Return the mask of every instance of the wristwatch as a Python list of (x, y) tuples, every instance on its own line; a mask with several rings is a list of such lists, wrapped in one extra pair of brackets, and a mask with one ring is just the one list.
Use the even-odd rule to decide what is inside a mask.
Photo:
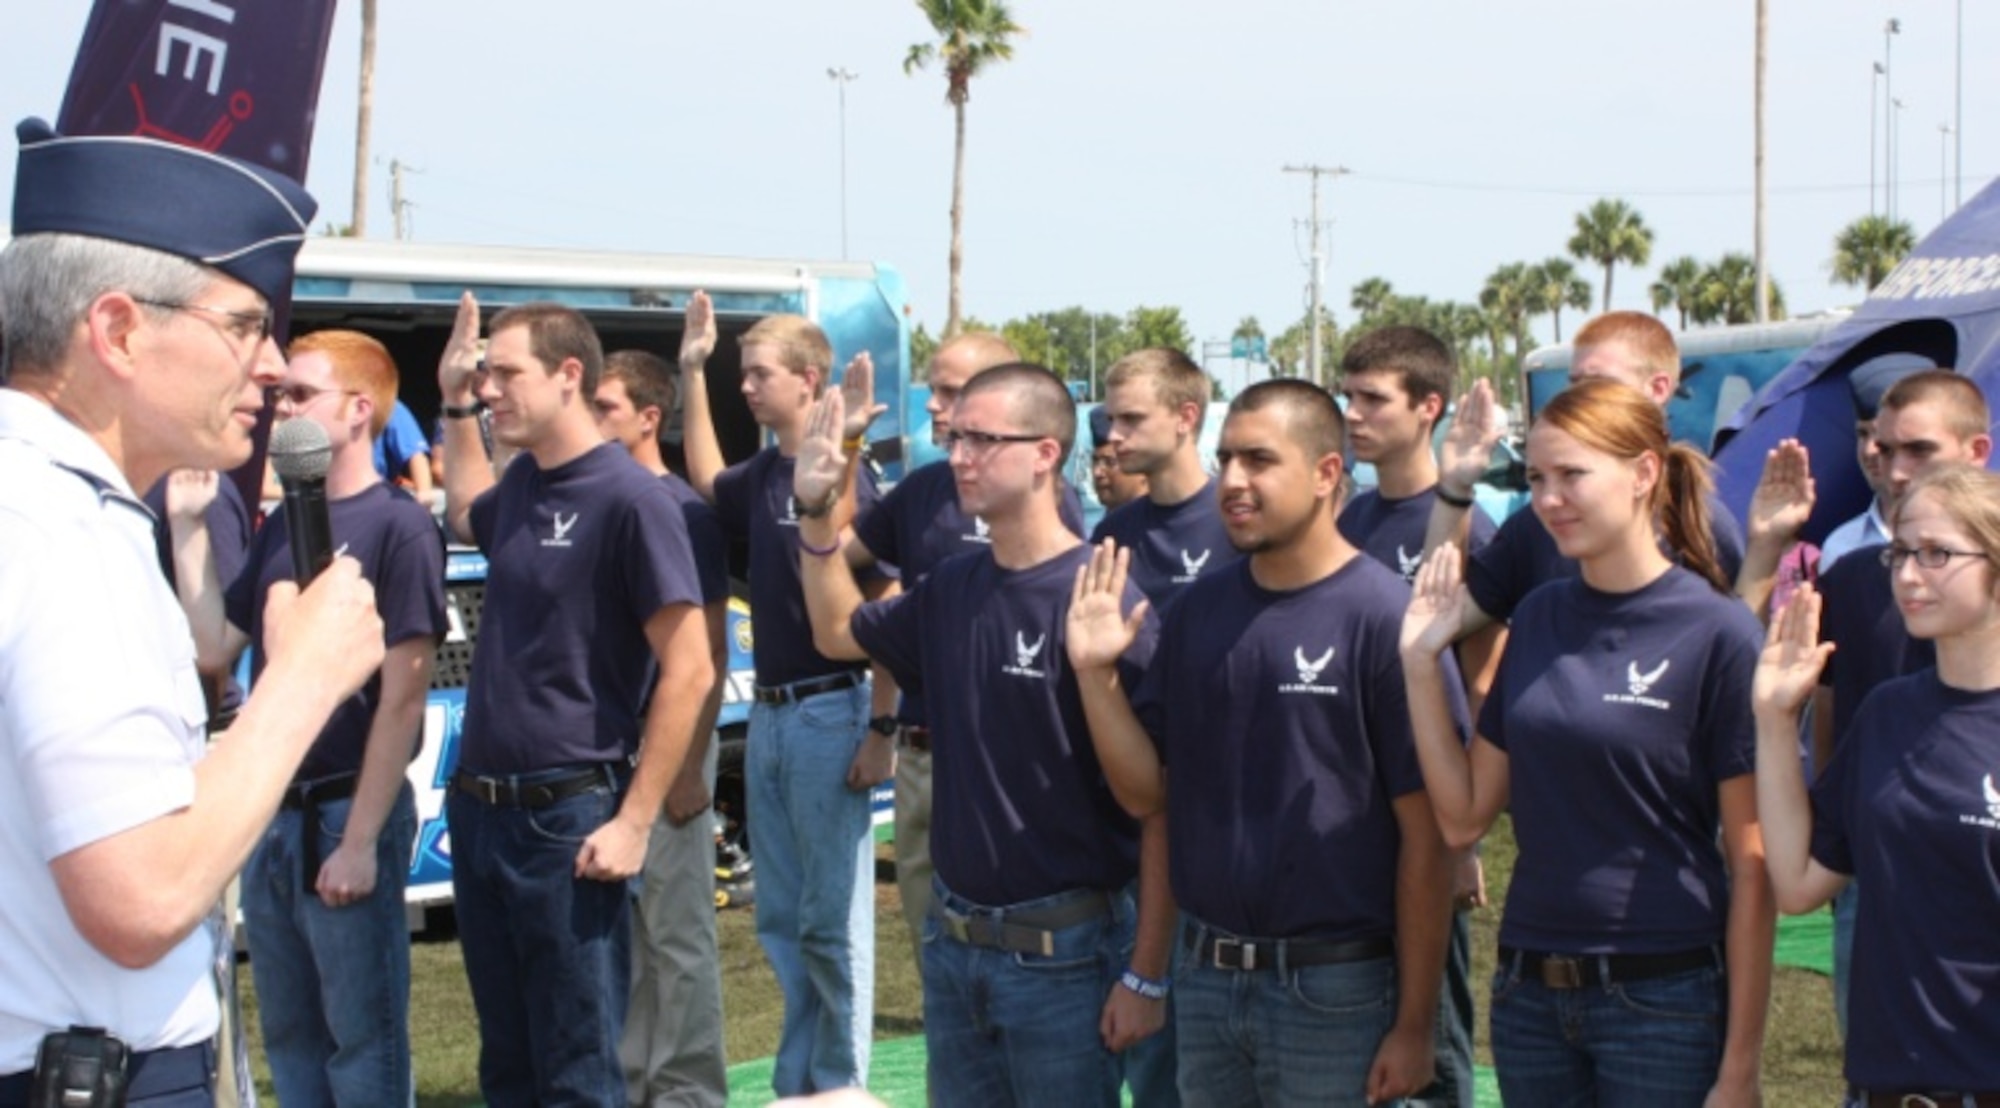
[(476, 417), (483, 406), (477, 402), (471, 405), (463, 406), (446, 404), (442, 406), (441, 413), (445, 419), (463, 419)]
[(868, 729), (886, 737), (895, 738), (900, 729), (900, 724), (894, 716), (885, 714), (873, 717), (868, 722)]

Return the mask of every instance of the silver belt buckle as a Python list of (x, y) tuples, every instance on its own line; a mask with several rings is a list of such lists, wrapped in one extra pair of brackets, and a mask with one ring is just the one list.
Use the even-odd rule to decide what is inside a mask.
[[(1213, 941), (1214, 945), (1211, 958), (1213, 967), (1219, 969), (1234, 969), (1248, 972), (1257, 969), (1257, 945), (1235, 938), (1216, 937)], [(1237, 963), (1234, 967), (1225, 964), (1223, 960), (1224, 949), (1233, 949), (1238, 952)]]

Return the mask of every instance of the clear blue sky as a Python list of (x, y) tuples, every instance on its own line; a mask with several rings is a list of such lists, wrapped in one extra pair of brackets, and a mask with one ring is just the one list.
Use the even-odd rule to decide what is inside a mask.
[[(1324, 187), (1328, 299), (1344, 325), (1351, 285), (1381, 275), (1401, 292), (1470, 301), (1496, 265), (1562, 253), (1574, 214), (1602, 194), (1629, 199), (1657, 231), (1653, 266), (1617, 274), (1614, 306), (1644, 308), (1652, 269), (1677, 254), (1711, 258), (1752, 244), (1752, 0), (1688, 0), (1672, 5), (1541, 0), (1235, 1), (1019, 0), (1017, 58), (977, 80), (970, 107), (965, 281), (968, 310), (989, 321), (1072, 304), (1119, 313), (1137, 304), (1179, 304), (1200, 339), (1221, 339), (1247, 314), (1274, 333), (1305, 313), (1307, 179), (1279, 172), (1286, 163), (1345, 165), (1354, 173)], [(894, 264), (908, 277), (917, 319), (936, 330), (944, 318), (952, 125), (939, 73), (902, 74), (902, 56), (929, 28), (908, 0), (768, 0), (752, 4), (388, 0), (381, 15), (371, 235), (389, 236), (388, 159), (409, 162), (416, 238), (741, 255), (840, 256), (838, 100), (829, 65), (860, 73), (847, 92), (850, 253)], [(1825, 278), (1835, 230), (1869, 208), (1871, 64), (1882, 58), (1885, 19), (1902, 20), (1892, 59), (1894, 94), (1904, 100), (1900, 211), (1923, 235), (1939, 221), (1940, 124), (1952, 120), (1954, 0), (1773, 0), (1769, 106), (1772, 268), (1795, 314), (1854, 301)], [(54, 115), (89, 5), (83, 0), (44, 0), (0, 38), (0, 113)], [(359, 5), (349, 0), (337, 16), (309, 184), (332, 220), (348, 219)], [(1965, 196), (2000, 172), (2000, 118), (1987, 60), (2000, 51), (2000, 4), (1966, 2)]]

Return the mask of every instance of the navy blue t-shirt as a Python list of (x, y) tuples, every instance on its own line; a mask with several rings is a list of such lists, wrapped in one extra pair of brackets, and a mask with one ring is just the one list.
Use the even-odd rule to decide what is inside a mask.
[[(864, 663), (827, 659), (815, 649), (801, 581), (797, 507), (792, 492), (795, 460), (770, 447), (719, 474), (714, 481), (714, 507), (727, 535), (748, 540), (754, 664), (759, 685), (774, 686), (866, 668)], [(864, 464), (857, 473), (856, 495), (857, 525), (871, 512), (879, 496), (872, 471)]]
[(1973, 692), (1946, 687), (1932, 669), (1881, 684), (1861, 704), (1849, 733), (1812, 789), (1812, 856), (1825, 867), (1859, 879), (1845, 1074), (1852, 1084), (1871, 1089), (1947, 1089), (1989, 1091), (2000, 1087), (1994, 1046), (2000, 1043), (2000, 818), (2000, 691)]
[(1742, 602), (1722, 595), (1692, 571), (1675, 568), (1630, 594), (1603, 593), (1574, 578), (1539, 587), (1516, 609), (1507, 647), (1477, 733), (1509, 754), (1511, 809), (1519, 851), (1499, 939), (1508, 946), (1559, 953), (1665, 953), (1721, 941), (1727, 916), (1727, 873), (1719, 841), (1719, 784), (1754, 770), (1755, 732), (1750, 709), (1750, 685), (1764, 634)]
[(1894, 598), (1890, 571), (1879, 561), (1886, 544), (1872, 544), (1845, 555), (1821, 577), (1818, 586), (1822, 595), (1821, 640), (1838, 645), (1821, 674), (1820, 683), (1831, 688), (1833, 699), (1833, 732), (1836, 744), (1843, 741), (1857, 710), (1870, 691), (1884, 682), (1935, 665), (1935, 650), (1931, 641), (1911, 639)]
[(477, 774), (511, 774), (578, 764), (620, 761), (635, 753), (642, 730), (641, 708), (655, 661), (644, 625), (661, 610), (674, 604), (700, 605), (701, 596), (683, 514), (662, 481), (639, 465), (616, 443), (606, 443), (559, 467), (544, 471), (529, 454), (507, 467), (499, 483), (472, 503), (470, 521), (476, 542), (490, 561), (486, 597), (467, 695), (460, 765)]
[[(905, 583), (919, 581), (947, 557), (985, 549), (991, 542), (984, 519), (966, 516), (960, 506), (954, 479), (949, 463), (941, 461), (921, 466), (884, 494), (875, 509), (862, 516), (855, 524), (855, 535), (877, 561), (897, 566)], [(1064, 524), (1081, 538), (1084, 530), (1080, 500), (1074, 488), (1064, 481), (1059, 509)], [(920, 690), (912, 687), (904, 687), (897, 715), (899, 721), (916, 726), (926, 723)]]
[(696, 571), (701, 601), (704, 606), (729, 600), (727, 540), (715, 511), (685, 480), (669, 472), (661, 478), (670, 495), (681, 509)]
[[(1523, 598), (1536, 587), (1550, 581), (1575, 578), (1579, 572), (1577, 561), (1562, 556), (1556, 542), (1530, 507), (1522, 507), (1502, 523), (1490, 541), (1472, 553), (1467, 563), (1465, 582), (1472, 600), (1495, 620), (1508, 621)], [(1719, 565), (1727, 579), (1733, 582), (1742, 566), (1744, 538), (1739, 524), (1720, 500), (1712, 496), (1708, 500), (1708, 512)]]
[[(1177, 902), (1194, 918), (1244, 937), (1350, 939), (1393, 936), (1400, 832), (1391, 801), (1424, 788), (1411, 731), (1398, 639), (1410, 591), (1390, 570), (1368, 556), (1357, 556), (1327, 578), (1300, 589), (1275, 593), (1256, 584), (1246, 560), (1187, 586), (1164, 621), (1158, 650), (1133, 696), (1134, 708), (1172, 771), (1168, 797), (1171, 878)], [(1461, 735), (1469, 726), (1461, 685), (1454, 670), (1447, 678)]]
[[(385, 645), (391, 647), (417, 637), (440, 638), (446, 630), (443, 535), (429, 511), (406, 493), (387, 483), (377, 483), (358, 493), (328, 504), (330, 531), (337, 553), (353, 556), (375, 591), (376, 607), (384, 623)], [(230, 623), (247, 632), (252, 642), (252, 682), (266, 665), (263, 620), (266, 593), (273, 584), (295, 577), (288, 531), (281, 505), (254, 537), (243, 569), (225, 589), (225, 613)], [(300, 782), (359, 771), (380, 698), (379, 672), (334, 712), (294, 776)]]
[(1151, 601), (1155, 608), (1164, 610), (1182, 588), (1205, 572), (1214, 574), (1242, 557), (1231, 544), (1218, 506), (1216, 484), (1212, 477), (1196, 494), (1175, 505), (1161, 506), (1145, 495), (1108, 512), (1090, 537), (1094, 546), (1108, 537), (1132, 551), (1129, 577)]
[[(905, 594), (860, 608), (850, 624), (856, 641), (902, 683), (947, 689), (952, 694), (932, 702), (934, 819), (931, 840), (936, 873), (947, 888), (978, 904), (1000, 907), (1080, 888), (1108, 890), (1124, 887), (1137, 875), (1138, 831), (1109, 791), (1092, 743), (1066, 648), (1066, 618), (1077, 569), (1089, 561), (1091, 549), (1083, 544), (1031, 568), (1003, 570), (986, 551), (948, 558)], [(1149, 613), (1139, 637), (1120, 662), (1121, 678), (1130, 689), (1153, 654), (1159, 626)], [(1128, 612), (1142, 595), (1128, 584), (1124, 603)]]
[[(1358, 493), (1342, 510), (1336, 523), (1342, 536), (1350, 543), (1399, 573), (1406, 583), (1413, 581), (1421, 563), (1436, 490), (1434, 486), (1407, 498), (1393, 499), (1383, 496), (1377, 488)], [(1485, 511), (1476, 506), (1470, 509), (1471, 519), (1466, 546), (1475, 551), (1491, 541), (1497, 529)]]

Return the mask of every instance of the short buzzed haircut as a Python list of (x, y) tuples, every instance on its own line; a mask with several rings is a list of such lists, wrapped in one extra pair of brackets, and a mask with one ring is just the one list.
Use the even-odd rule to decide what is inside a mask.
[(997, 366), (1020, 362), (1020, 356), (1015, 347), (998, 332), (975, 330), (965, 331), (942, 342), (932, 356), (932, 363), (947, 352), (966, 351), (977, 372)]
[(1899, 380), (1882, 395), (1880, 405), (1882, 411), (1900, 410), (1917, 403), (1932, 403), (1943, 414), (1950, 431), (1962, 440), (1989, 433), (1991, 417), (1989, 407), (1983, 392), (1972, 380), (1949, 369), (1932, 369), (1914, 373)]
[(633, 349), (610, 352), (605, 359), (604, 378), (608, 381), (619, 381), (636, 411), (654, 406), (661, 413), (662, 423), (674, 411), (677, 403), (677, 387), (672, 370), (664, 358), (649, 351)]
[(1256, 412), (1271, 408), (1282, 409), (1286, 417), (1288, 432), (1309, 457), (1316, 459), (1331, 454), (1345, 454), (1346, 444), (1344, 420), (1338, 406), (1328, 392), (1306, 381), (1288, 378), (1276, 378), (1258, 382), (1239, 393), (1229, 405), (1228, 414)]
[(594, 328), (580, 312), (563, 304), (551, 302), (533, 302), (504, 309), (493, 318), (488, 327), (489, 337), (513, 326), (525, 327), (529, 333), (530, 352), (551, 374), (564, 361), (575, 358), (582, 366), (581, 389), (586, 402), (595, 392), (603, 370), (602, 345)]
[(1172, 409), (1178, 409), (1191, 403), (1197, 407), (1194, 431), (1199, 434), (1212, 389), (1211, 380), (1184, 352), (1168, 347), (1149, 347), (1134, 351), (1119, 359), (1110, 368), (1105, 379), (1107, 389), (1142, 380), (1153, 382), (1156, 400)]
[(294, 340), (287, 350), (287, 359), (310, 353), (322, 353), (328, 358), (333, 379), (340, 387), (368, 396), (373, 407), (370, 422), (370, 438), (381, 436), (393, 413), (399, 390), (398, 370), (387, 348), (373, 337), (353, 330), (329, 329), (309, 333)]
[(1058, 468), (1065, 464), (1074, 444), (1077, 423), (1075, 404), (1062, 380), (1046, 368), (1033, 363), (1013, 362), (986, 370), (969, 381), (960, 395), (960, 400), (991, 391), (1006, 394), (1013, 418), (1019, 422), (1019, 431), (1056, 439), (1060, 449)]
[(1572, 351), (1580, 351), (1583, 347), (1614, 343), (1620, 343), (1630, 352), (1648, 376), (1664, 374), (1670, 381), (1678, 382), (1681, 374), (1680, 353), (1671, 331), (1657, 317), (1637, 311), (1621, 310), (1602, 314), (1586, 322), (1576, 333), (1572, 341)]
[(1456, 359), (1450, 347), (1428, 330), (1416, 326), (1394, 325), (1373, 329), (1354, 341), (1341, 360), (1340, 372), (1344, 376), (1365, 373), (1394, 373), (1413, 407), (1432, 396), (1443, 397), (1448, 401), (1457, 377)]

